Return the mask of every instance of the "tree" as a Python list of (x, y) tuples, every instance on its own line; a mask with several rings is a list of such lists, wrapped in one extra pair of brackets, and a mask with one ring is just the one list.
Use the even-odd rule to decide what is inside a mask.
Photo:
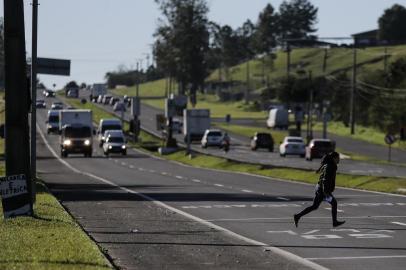
[(71, 81), (67, 83), (64, 88), (66, 89), (71, 88), (79, 88), (79, 86), (76, 81)]
[(379, 18), (378, 22), (379, 26), (379, 30), (378, 34), (380, 40), (384, 40), (389, 41), (392, 43), (401, 43), (406, 41), (406, 8), (401, 5), (395, 4), (390, 8), (385, 10), (383, 15)]
[(193, 106), (196, 102), (196, 92), (199, 87), (203, 87), (205, 77), (208, 75), (207, 64), (205, 60), (208, 51), (209, 45), (208, 18), (207, 20), (208, 7), (205, 0), (156, 0), (165, 18), (161, 23), (155, 34), (156, 39), (154, 52), (158, 65), (160, 65), (178, 81), (180, 94), (185, 94), (189, 89), (189, 93)]
[(256, 27), (255, 38), (255, 48), (257, 53), (269, 55), (276, 46), (276, 41), (278, 33), (278, 16), (275, 11), (272, 5), (268, 4), (262, 12), (260, 13)]
[(279, 18), (278, 23), (280, 38), (285, 39), (304, 39), (310, 37), (310, 34), (316, 32), (314, 26), (317, 21), (318, 8), (314, 7), (308, 0), (292, 0), (288, 1), (286, 0), (279, 6)]

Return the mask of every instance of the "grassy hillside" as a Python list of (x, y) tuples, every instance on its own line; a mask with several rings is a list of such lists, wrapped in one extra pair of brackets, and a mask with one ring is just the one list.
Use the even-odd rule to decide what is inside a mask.
[[(291, 53), (291, 70), (292, 74), (296, 73), (301, 68), (307, 71), (312, 71), (313, 76), (319, 76), (323, 75), (323, 61), (325, 53), (324, 49), (314, 48), (306, 48), (302, 49), (293, 49)], [(350, 71), (353, 63), (353, 50), (350, 48), (332, 48), (327, 51), (327, 57), (326, 74), (333, 74), (344, 69)], [(385, 47), (374, 47), (376, 48), (357, 49), (357, 62), (360, 67), (359, 74), (373, 70), (379, 69), (383, 69), (384, 65), (384, 57)], [(272, 70), (266, 69), (265, 70), (271, 80), (277, 79), (286, 76), (287, 64), (287, 53), (279, 51), (275, 60), (274, 65)], [(251, 80), (254, 84), (259, 83), (262, 79), (262, 60), (250, 60), (250, 68)], [(230, 69), (230, 75), (229, 80), (246, 81), (247, 66), (245, 62)], [(406, 55), (406, 45), (398, 46), (388, 47), (387, 51), (389, 56), (388, 61), (389, 64)], [(208, 77), (208, 81), (218, 80), (220, 71), (216, 70)]]

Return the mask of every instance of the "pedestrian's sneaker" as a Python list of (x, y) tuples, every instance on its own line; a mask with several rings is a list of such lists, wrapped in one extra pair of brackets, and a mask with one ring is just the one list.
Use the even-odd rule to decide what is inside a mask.
[(298, 227), (299, 217), (296, 213), (294, 216), (294, 224), (297, 228)]
[(334, 222), (333, 223), (333, 227), (337, 227), (342, 225), (346, 222), (344, 221), (336, 221)]

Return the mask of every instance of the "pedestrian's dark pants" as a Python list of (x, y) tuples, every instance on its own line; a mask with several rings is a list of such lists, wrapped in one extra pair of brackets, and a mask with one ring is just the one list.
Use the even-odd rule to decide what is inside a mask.
[[(317, 209), (318, 209), (319, 206), (325, 198), (324, 194), (321, 191), (317, 190), (316, 193), (316, 195), (313, 201), (313, 205), (312, 205), (308, 207), (298, 214), (296, 215), (300, 218), (305, 215)], [(327, 201), (331, 204), (332, 212), (332, 219), (334, 224), (337, 220), (337, 202), (333, 195), (330, 195), (332, 199), (331, 198), (331, 202)]]

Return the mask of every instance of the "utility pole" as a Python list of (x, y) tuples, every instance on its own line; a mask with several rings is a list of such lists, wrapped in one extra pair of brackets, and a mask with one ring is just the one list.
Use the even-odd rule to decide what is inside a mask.
[(32, 195), (35, 202), (35, 192), (36, 170), (36, 110), (37, 88), (37, 40), (38, 36), (37, 32), (38, 28), (38, 0), (33, 0), (32, 7), (32, 42), (31, 77), (31, 87), (32, 95), (31, 93), (32, 98), (31, 107), (31, 177), (33, 182), (32, 191)]
[(245, 104), (248, 104), (249, 100), (249, 96), (250, 80), (250, 65), (249, 61), (250, 63), (249, 59), (246, 63), (246, 81), (245, 98)]
[[(24, 11), (23, 0), (4, 0), (4, 33), (5, 39), (4, 43), (5, 61), (5, 102), (6, 106), (5, 127), (5, 144), (6, 166), (6, 175), (8, 176), (24, 174), (26, 178), (28, 193), (32, 195), (32, 185), (30, 171), (30, 153), (28, 115), (30, 106), (26, 64), (25, 34), (24, 23)], [(33, 214), (33, 204), (31, 196), (28, 198), (31, 211)]]
[(386, 46), (384, 49), (384, 70), (385, 74), (387, 72), (388, 60), (388, 49)]
[(354, 39), (353, 52), (353, 67), (352, 82), (352, 86), (350, 96), (350, 120), (349, 118), (350, 123), (350, 127), (351, 135), (355, 135), (355, 93), (357, 85), (357, 81), (356, 83), (357, 77), (357, 50), (356, 45)]
[(323, 64), (322, 71), (324, 75), (326, 72), (327, 66), (328, 50), (326, 47), (324, 51)]
[[(312, 122), (313, 98), (313, 86), (310, 87), (309, 104), (308, 110), (307, 129), (307, 142), (308, 144), (313, 137)], [(312, 79), (312, 72), (310, 69), (309, 74), (309, 80), (311, 83)]]
[(139, 74), (140, 70), (139, 72), (139, 63), (137, 60), (136, 67), (137, 74), (136, 83), (136, 97), (139, 98), (139, 80), (140, 82), (139, 77), (140, 77)]
[(287, 42), (287, 78), (291, 77), (290, 76), (290, 72), (291, 58), (291, 51), (289, 42)]

